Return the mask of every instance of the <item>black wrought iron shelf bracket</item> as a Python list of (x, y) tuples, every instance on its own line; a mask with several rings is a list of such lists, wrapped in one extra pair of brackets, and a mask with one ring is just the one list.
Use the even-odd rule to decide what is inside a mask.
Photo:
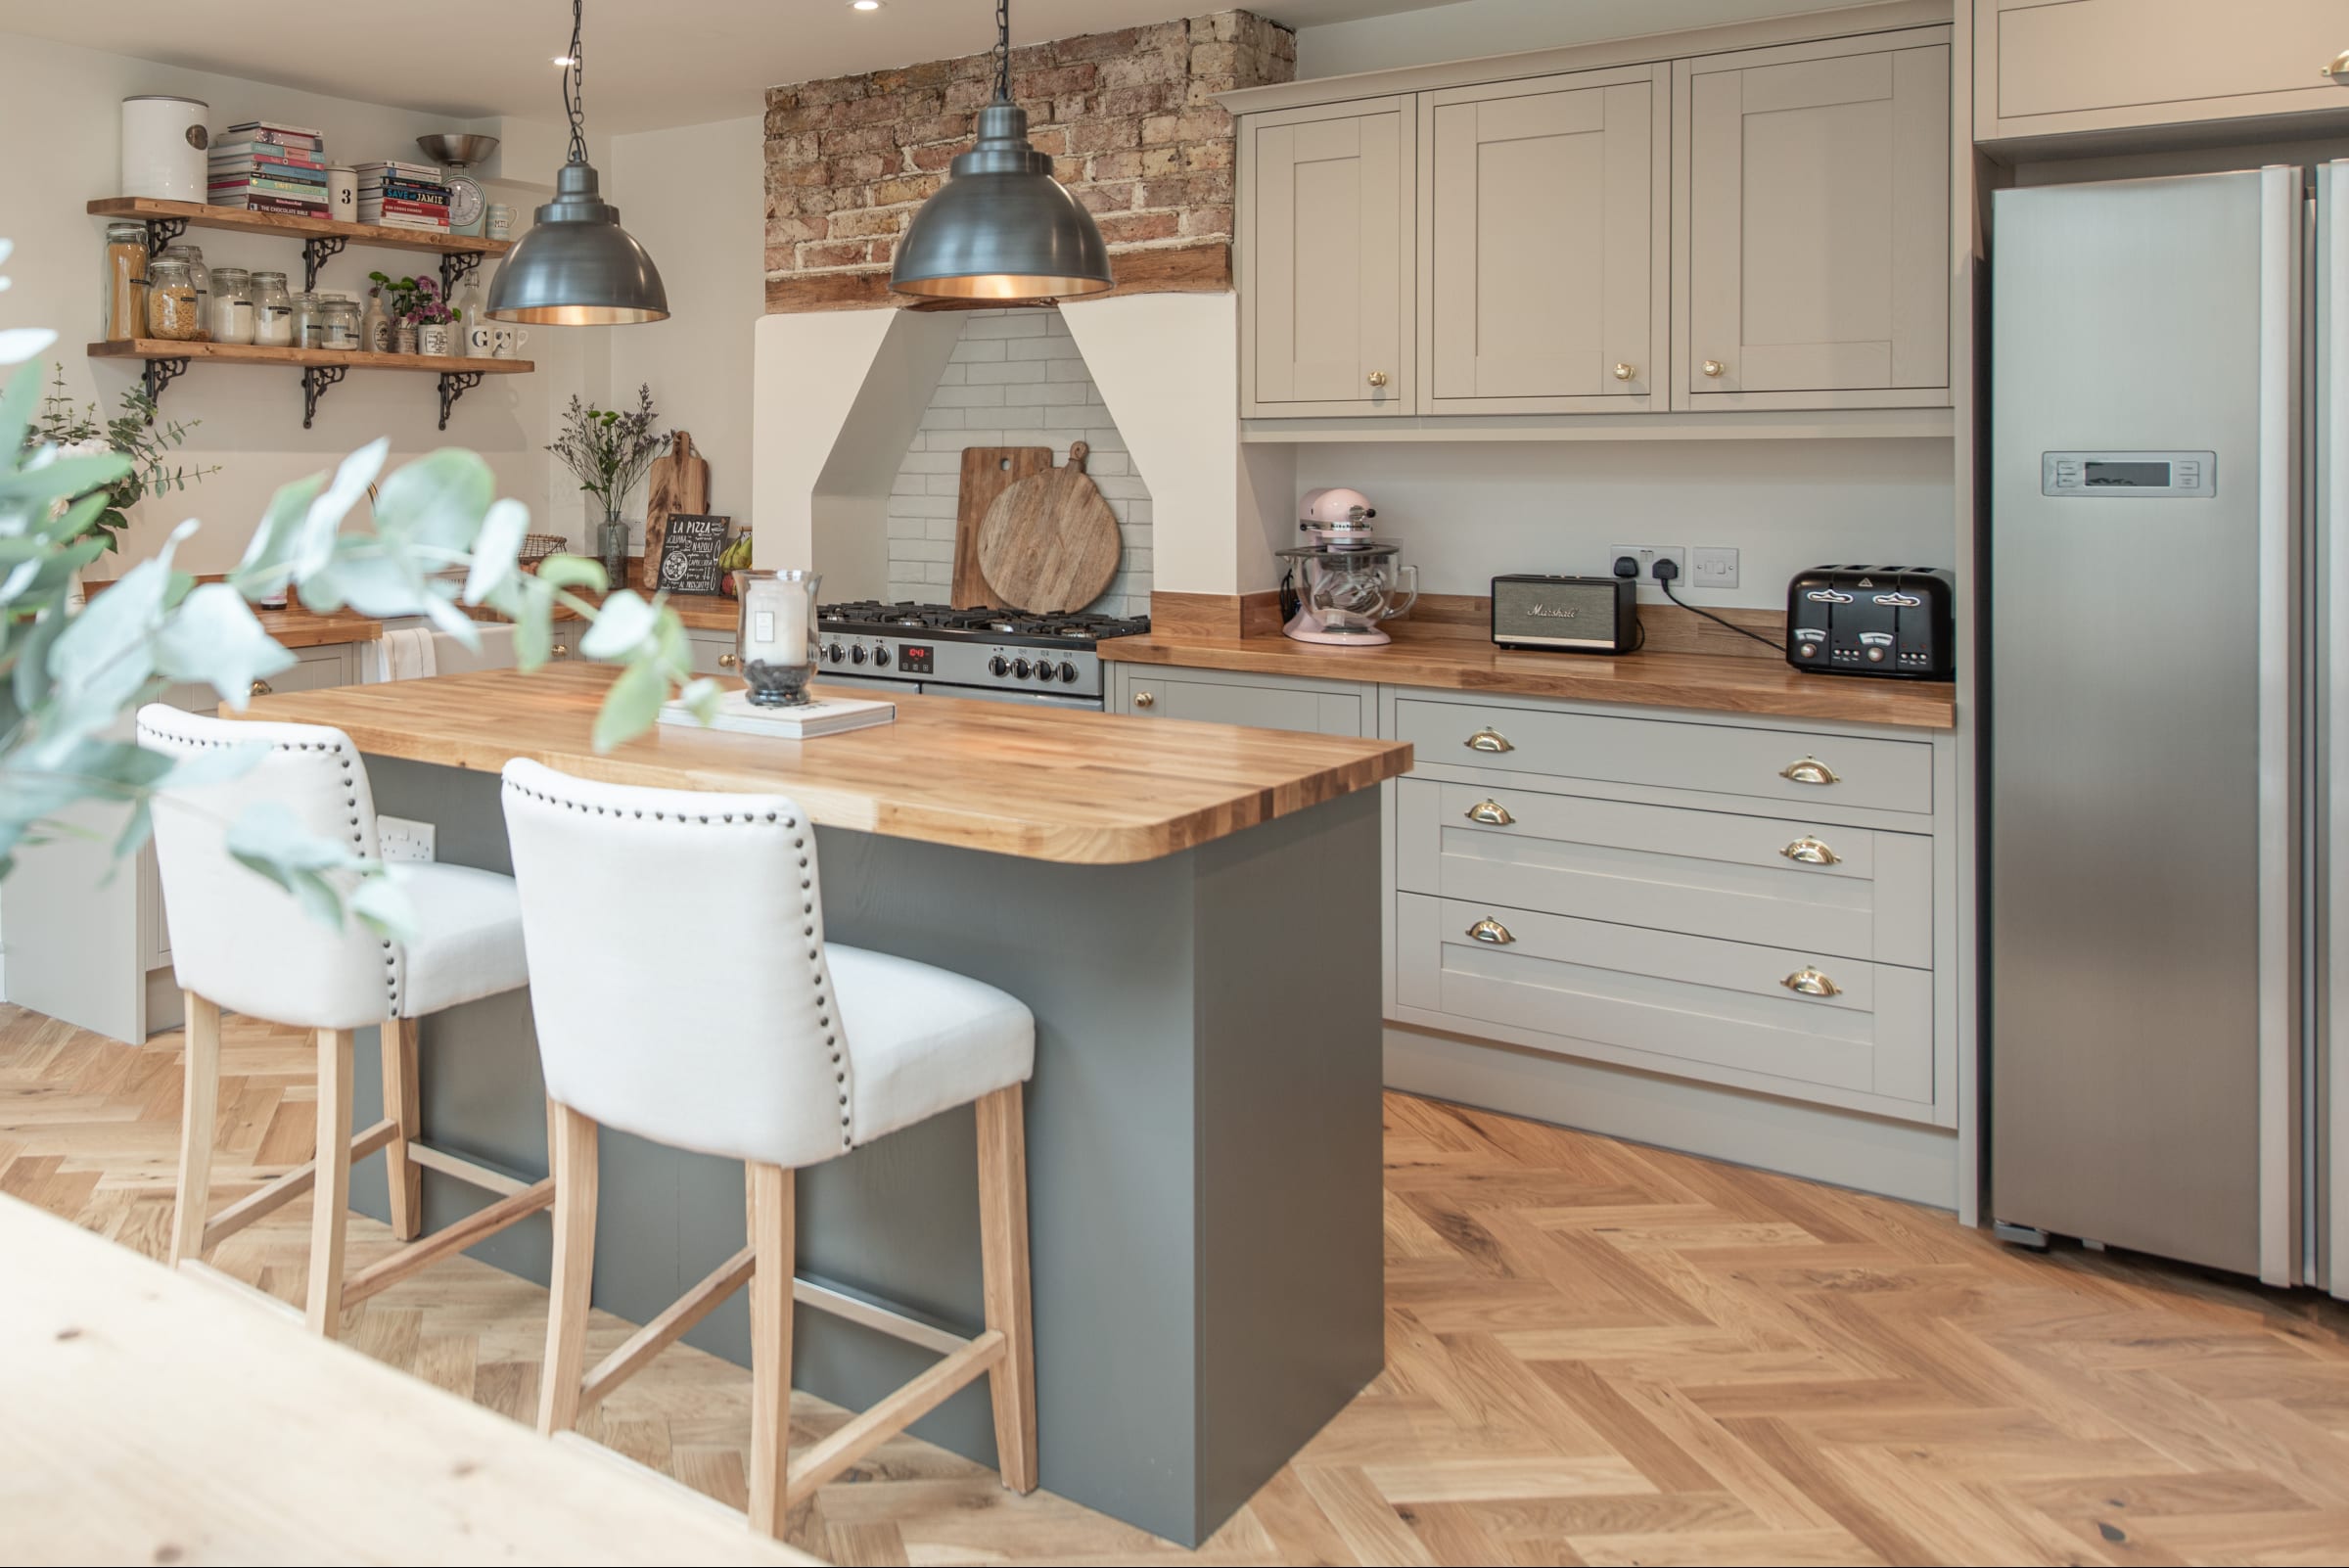
[(438, 429), (445, 430), (454, 404), (466, 392), (479, 385), (483, 379), (484, 372), (470, 371), (466, 372), (442, 372), (438, 378), (440, 407)]
[(177, 240), (186, 230), (189, 221), (182, 217), (156, 217), (144, 219), (147, 248), (150, 257), (160, 254), (163, 249)]
[(154, 422), (154, 410), (168, 383), (185, 372), (191, 360), (185, 356), (150, 359), (145, 362), (143, 378), (145, 392), (150, 405), (147, 421), (151, 426)]
[(345, 250), (347, 240), (342, 236), (319, 236), (304, 239), (303, 244), (305, 290), (315, 290), (318, 270), (325, 262)]
[(348, 367), (339, 366), (308, 366), (303, 368), (301, 374), (304, 396), (304, 429), (311, 428), (317, 404), (324, 389), (342, 382)]
[(439, 266), (444, 298), (453, 296), (457, 285), (476, 271), (483, 258), (483, 252), (453, 252), (442, 254)]

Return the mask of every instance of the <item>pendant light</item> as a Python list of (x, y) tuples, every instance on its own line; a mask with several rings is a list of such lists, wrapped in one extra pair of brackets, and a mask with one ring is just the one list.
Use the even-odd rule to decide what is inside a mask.
[(574, 30), (565, 68), (563, 97), (571, 128), (569, 160), (557, 176), (555, 200), (536, 208), (534, 225), (505, 256), (490, 285), (487, 315), (498, 321), (559, 325), (618, 325), (663, 320), (669, 314), (663, 279), (642, 246), (621, 226), (619, 209), (601, 200), (597, 170), (588, 162), (583, 124), (582, 0), (574, 0)]
[(1092, 215), (1052, 176), (1052, 160), (1027, 142), (1027, 114), (1011, 101), (1008, 0), (996, 0), (995, 98), (978, 113), (975, 147), (951, 160), (949, 180), (919, 208), (896, 249), (890, 286), (898, 293), (963, 300), (1013, 301), (1098, 294), (1113, 287), (1108, 253)]

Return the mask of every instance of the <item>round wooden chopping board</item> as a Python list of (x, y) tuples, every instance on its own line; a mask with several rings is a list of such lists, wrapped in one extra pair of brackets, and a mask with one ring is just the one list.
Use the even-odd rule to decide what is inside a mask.
[(1067, 465), (1033, 475), (1011, 485), (993, 500), (980, 530), (978, 546), (981, 571), (995, 595), (1008, 607), (1039, 614), (1082, 609), (1108, 588), (1123, 554), (1118, 521), (1083, 467), (1090, 447), (1081, 440), (1072, 444)]

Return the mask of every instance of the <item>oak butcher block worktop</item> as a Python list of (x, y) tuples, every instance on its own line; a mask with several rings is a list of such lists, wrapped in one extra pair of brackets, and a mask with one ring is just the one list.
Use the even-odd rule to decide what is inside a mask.
[(282, 646), (291, 649), (379, 640), (383, 631), (380, 621), (348, 611), (323, 613), (311, 611), (296, 603), (283, 610), (256, 610), (255, 615), (263, 630)]
[(625, 784), (716, 791), (784, 793), (822, 825), (1051, 861), (1107, 864), (1156, 859), (1360, 790), (1408, 770), (1412, 751), (1405, 744), (1160, 721), (922, 696), (898, 697), (895, 723), (802, 742), (666, 725), (601, 757), (590, 746), (593, 715), (616, 671), (606, 668), (557, 665), (528, 675), (508, 669), (255, 699), (245, 716), (338, 726), (366, 754), (490, 772), (519, 756), (578, 775)]
[(1955, 724), (1955, 688), (1952, 684), (1806, 674), (1775, 659), (1685, 652), (1651, 652), (1615, 656), (1511, 651), (1496, 648), (1483, 625), (1403, 620), (1388, 623), (1392, 644), (1354, 649), (1303, 643), (1276, 634), (1223, 639), (1160, 634), (1103, 640), (1099, 650), (1104, 661), (1343, 680), (1497, 694), (1945, 729)]

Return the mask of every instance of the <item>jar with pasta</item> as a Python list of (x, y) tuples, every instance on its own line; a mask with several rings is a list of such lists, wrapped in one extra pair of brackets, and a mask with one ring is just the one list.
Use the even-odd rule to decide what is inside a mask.
[(102, 288), (103, 334), (111, 342), (147, 337), (144, 294), (147, 283), (148, 252), (144, 222), (116, 222), (106, 225)]
[(209, 325), (212, 342), (231, 345), (249, 345), (254, 341), (254, 305), (251, 274), (246, 269), (224, 265), (212, 271), (209, 315)]
[(253, 341), (257, 346), (285, 347), (295, 345), (294, 308), (287, 285), (287, 275), (281, 271), (259, 270), (253, 274), (254, 337)]
[(177, 342), (196, 342), (203, 328), (199, 312), (198, 296), (186, 263), (159, 255), (149, 263), (147, 295), (148, 336), (154, 339)]

